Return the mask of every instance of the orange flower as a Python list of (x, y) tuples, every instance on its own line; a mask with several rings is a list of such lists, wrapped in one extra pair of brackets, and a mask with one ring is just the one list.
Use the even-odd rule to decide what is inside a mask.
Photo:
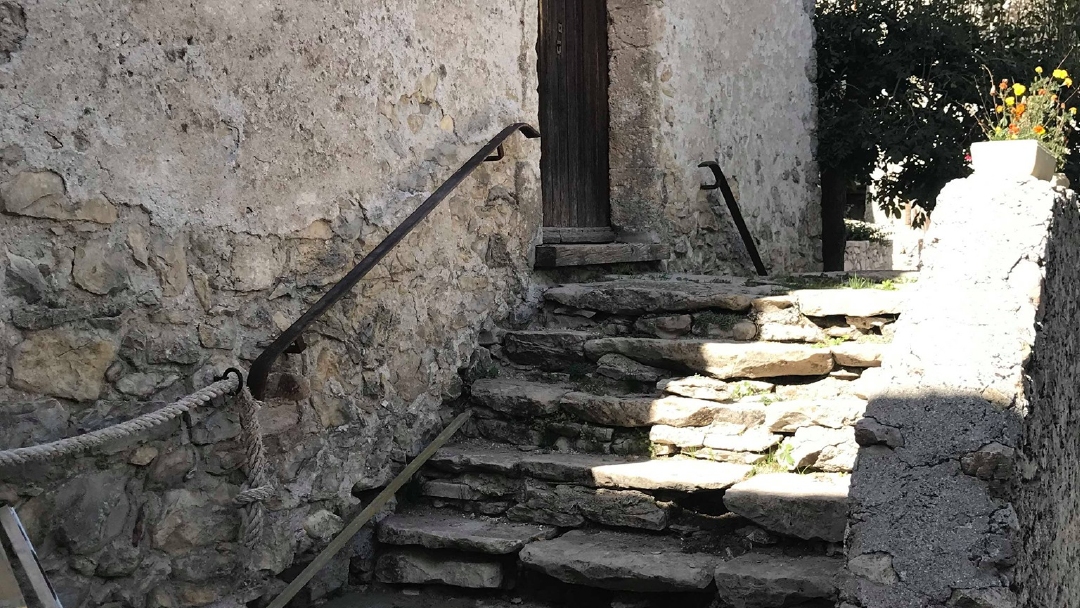
[(1039, 89), (1037, 94), (1040, 95), (1045, 95), (1048, 93), (1047, 89)]
[(1008, 83), (1007, 79), (1003, 79), (999, 85), (999, 88), (1004, 91), (1008, 88)]
[(1013, 110), (1014, 115), (1018, 118), (1022, 117), (1026, 110), (1026, 104), (1020, 103), (1015, 106)]
[(1011, 124), (1009, 127), (1009, 132), (1014, 135), (1019, 134), (1020, 130), (1017, 124)]
[(1034, 133), (1038, 135), (1042, 135), (1046, 133), (1046, 128), (1041, 125), (1036, 125), (1033, 129)]

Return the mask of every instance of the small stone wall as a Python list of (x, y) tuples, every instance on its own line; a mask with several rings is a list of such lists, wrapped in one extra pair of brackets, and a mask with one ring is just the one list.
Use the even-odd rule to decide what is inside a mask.
[(847, 241), (845, 252), (845, 271), (865, 271), (894, 270), (915, 271), (920, 269), (922, 264), (921, 258), (922, 254), (923, 241), (921, 235), (917, 237), (907, 237), (893, 240), (871, 241)]
[[(1018, 606), (1017, 588), (1034, 598), (1023, 606), (1065, 606), (1073, 600), (1062, 596), (1049, 599), (1059, 586), (1075, 576), (1070, 546), (1075, 465), (1068, 458), (1076, 452), (1063, 413), (1073, 401), (1070, 368), (1057, 344), (1073, 341), (1069, 321), (1048, 316), (1053, 310), (1071, 311), (1076, 252), (1065, 243), (1047, 247), (1048, 234), (1075, 236), (1075, 219), (1051, 226), (1051, 217), (1076, 217), (1077, 195), (1034, 181), (1019, 183), (974, 177), (950, 183), (942, 192), (927, 239), (923, 271), (908, 300), (864, 419), (855, 428), (861, 448), (853, 475), (847, 548), (850, 579), (844, 593), (845, 605), (866, 608), (937, 606), (1006, 608)], [(1035, 392), (1024, 390), (1025, 364), (1035, 348), (1035, 361), (1047, 366)], [(1032, 468), (1017, 462), (1021, 449), (1041, 467)], [(1017, 474), (1024, 474), (1023, 492), (1016, 492)], [(1043, 329), (1036, 342), (1037, 320)]]
[(1019, 605), (1028, 608), (1080, 605), (1080, 479), (1080, 350), (1077, 329), (1080, 325), (1080, 202), (1075, 195), (1056, 202), (1046, 255), (1046, 272), (1037, 327), (1038, 332), (1028, 371), (1028, 392), (1030, 403), (1020, 450), (1022, 462), (1016, 505), (1023, 542), (1017, 549), (1017, 583), (1021, 591)]
[(673, 245), (672, 270), (720, 271), (753, 269), (719, 191), (701, 192), (700, 183), (714, 181), (710, 173), (696, 166), (703, 161), (717, 160), (726, 173), (765, 263), (773, 273), (820, 269), (820, 193), (815, 140), (816, 108), (813, 3), (797, 0), (764, 3), (697, 0), (608, 0), (610, 56), (612, 222), (626, 239), (657, 240)]

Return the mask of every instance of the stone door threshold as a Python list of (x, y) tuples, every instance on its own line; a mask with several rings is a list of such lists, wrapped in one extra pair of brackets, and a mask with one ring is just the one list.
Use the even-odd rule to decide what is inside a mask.
[(667, 259), (669, 255), (669, 247), (661, 244), (643, 243), (606, 243), (604, 244), (544, 244), (536, 247), (534, 268), (547, 268), (657, 261)]

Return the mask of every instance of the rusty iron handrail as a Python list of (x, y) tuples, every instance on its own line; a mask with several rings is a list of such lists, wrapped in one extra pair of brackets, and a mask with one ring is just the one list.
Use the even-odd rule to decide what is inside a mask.
[(496, 161), (503, 158), (503, 142), (518, 130), (529, 139), (540, 137), (539, 130), (526, 123), (515, 123), (506, 127), (467, 161), (433, 193), (407, 218), (358, 263), (349, 273), (338, 282), (262, 352), (251, 366), (248, 376), (248, 386), (255, 398), (262, 399), (270, 370), (275, 360), (301, 338), (302, 332), (339, 300), (401, 241), (468, 176), (485, 161)]
[(708, 161), (698, 164), (699, 168), (710, 168), (716, 180), (714, 184), (702, 184), (700, 189), (705, 190), (720, 189), (744, 244), (759, 276), (768, 276), (768, 272), (761, 259), (754, 241), (745, 222), (740, 209), (726, 178), (718, 163), (714, 161)]

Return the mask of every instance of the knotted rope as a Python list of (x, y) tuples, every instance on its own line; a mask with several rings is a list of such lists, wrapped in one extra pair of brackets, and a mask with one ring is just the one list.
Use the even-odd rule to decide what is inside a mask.
[(240, 389), (237, 400), (240, 406), (240, 418), (248, 478), (241, 492), (235, 497), (234, 502), (241, 510), (241, 544), (250, 549), (256, 545), (260, 537), (264, 518), (263, 502), (272, 496), (273, 488), (270, 482), (261, 430), (257, 417), (259, 405), (245, 385), (240, 370), (229, 370), (223, 378), (194, 393), (157, 410), (109, 427), (40, 445), (0, 451), (0, 467), (18, 466), (34, 462), (56, 459), (93, 449), (114, 441), (140, 435), (215, 399)]
[(234, 502), (241, 509), (241, 543), (249, 549), (253, 549), (260, 538), (264, 519), (264, 509), (263, 502), (272, 496), (273, 488), (269, 481), (268, 471), (260, 424), (257, 417), (259, 404), (244, 385), (238, 397), (240, 408), (240, 417), (247, 468), (247, 480), (241, 492), (235, 497)]

